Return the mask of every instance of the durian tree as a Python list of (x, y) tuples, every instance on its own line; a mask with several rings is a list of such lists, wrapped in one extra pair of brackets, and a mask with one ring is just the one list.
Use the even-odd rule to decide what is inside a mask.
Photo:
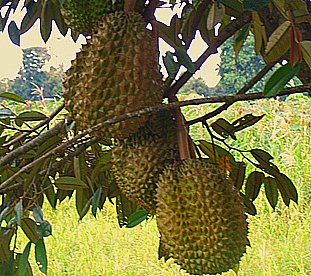
[[(272, 209), (276, 207), (279, 196), (286, 206), (298, 201), (297, 191), (292, 181), (273, 164), (273, 156), (259, 148), (244, 150), (231, 147), (228, 141), (236, 138), (236, 133), (257, 123), (264, 117), (245, 114), (231, 122), (221, 117), (221, 112), (238, 101), (246, 101), (299, 93), (311, 93), (311, 32), (310, 1), (296, 0), (217, 0), (176, 1), (142, 0), (25, 0), (1, 0), (0, 4), (2, 32), (7, 26), (12, 43), (19, 45), (20, 37), (40, 19), (40, 33), (44, 41), (49, 40), (53, 21), (64, 36), (70, 28), (73, 40), (80, 34), (86, 35), (87, 41), (67, 72), (63, 85), (63, 101), (51, 114), (35, 111), (14, 112), (6, 108), (1, 109), (0, 168), (0, 270), (7, 275), (33, 275), (28, 259), (31, 247), (35, 247), (35, 257), (41, 271), (47, 274), (47, 260), (44, 239), (52, 234), (52, 226), (44, 218), (42, 208), (45, 201), (54, 208), (66, 198), (74, 200), (81, 220), (89, 211), (94, 215), (107, 204), (115, 204), (120, 227), (133, 227), (146, 219), (156, 218), (159, 231), (159, 258), (171, 258), (190, 274), (218, 274), (236, 268), (249, 245), (247, 215), (257, 215), (254, 202), (262, 185)], [(251, 33), (254, 37), (255, 53), (262, 56), (266, 65), (238, 91), (230, 91), (231, 96), (217, 96), (180, 101), (177, 93), (210, 56), (216, 53), (226, 40), (233, 38), (236, 60), (244, 42)], [(214, 110), (190, 121), (186, 121), (181, 111), (182, 106), (199, 105), (204, 103), (223, 103)], [(187, 52), (198, 32), (208, 46), (197, 60), (192, 60)], [(195, 124), (202, 124), (211, 139), (194, 141), (189, 134), (189, 127)], [(155, 13), (168, 8), (182, 11), (180, 15), (173, 14), (169, 26), (158, 20)], [(265, 84), (263, 91), (247, 92), (275, 66), (279, 66)], [(29, 239), (22, 252), (15, 247), (18, 230), (23, 231)], [(22, 105), (27, 103), (23, 98), (7, 91), (1, 97)], [(20, 26), (9, 16), (21, 7), (26, 11)], [(159, 40), (170, 45), (174, 49), (163, 54), (159, 52)], [(290, 79), (297, 75), (303, 85), (294, 87), (286, 86)], [(246, 177), (246, 168), (250, 163), (257, 168)], [(159, 70), (159, 59), (163, 61), (162, 75)], [(240, 154), (239, 160), (232, 152)]]

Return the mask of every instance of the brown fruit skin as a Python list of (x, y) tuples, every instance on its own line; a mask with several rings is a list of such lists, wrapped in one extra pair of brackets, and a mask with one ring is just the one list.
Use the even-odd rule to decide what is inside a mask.
[[(79, 53), (66, 74), (63, 94), (65, 101), (65, 105), (80, 129), (83, 130), (114, 117), (156, 105), (162, 103), (163, 91), (163, 83), (158, 64), (158, 52), (156, 40), (145, 27), (145, 22), (142, 16), (137, 13), (117, 12), (106, 16)], [(142, 116), (117, 123), (110, 127), (106, 127), (94, 132), (95, 136), (105, 139), (112, 138), (124, 139), (137, 131), (147, 121), (147, 116)]]
[(175, 164), (167, 168), (161, 176), (158, 183), (157, 196), (158, 203), (157, 208), (157, 223), (161, 238), (162, 255), (173, 258), (179, 265), (189, 273), (197, 275), (208, 274), (215, 274), (225, 272), (237, 265), (245, 252), (249, 242), (247, 237), (248, 233), (248, 226), (244, 212), (244, 206), (241, 198), (231, 181), (218, 167), (202, 160), (186, 160), (179, 164)]
[(179, 157), (176, 133), (176, 122), (172, 115), (167, 111), (162, 111), (151, 118), (143, 128), (126, 140), (119, 142), (117, 146), (112, 149), (112, 169), (117, 185), (122, 193), (129, 199), (135, 202), (151, 213), (155, 213), (156, 205), (156, 194), (157, 182), (160, 174), (162, 173), (166, 166), (174, 162)]

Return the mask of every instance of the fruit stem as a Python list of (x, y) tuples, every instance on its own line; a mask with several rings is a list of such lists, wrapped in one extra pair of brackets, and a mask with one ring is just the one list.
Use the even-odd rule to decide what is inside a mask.
[[(192, 156), (190, 151), (189, 142), (189, 138), (187, 130), (185, 124), (183, 115), (181, 111), (180, 107), (179, 107), (175, 109), (175, 116), (177, 124), (177, 136), (179, 151), (181, 161), (182, 160), (192, 159)], [(178, 98), (174, 95), (169, 98), (169, 102), (177, 102)]]

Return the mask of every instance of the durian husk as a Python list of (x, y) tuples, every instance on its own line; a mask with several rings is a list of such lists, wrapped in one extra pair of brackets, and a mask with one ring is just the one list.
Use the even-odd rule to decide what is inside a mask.
[(239, 262), (249, 244), (248, 237), (248, 225), (244, 211), (243, 201), (229, 178), (215, 165), (199, 159), (195, 160), (186, 160), (179, 164), (170, 165), (159, 178), (157, 193), (157, 223), (161, 238), (162, 255), (173, 258), (179, 265), (189, 273), (194, 275), (222, 273), (234, 268)]
[(87, 35), (91, 34), (93, 28), (97, 25), (104, 15), (123, 9), (124, 0), (87, 0), (65, 0), (61, 8), (61, 12), (66, 24), (71, 28), (73, 32), (80, 33)]
[(179, 157), (176, 133), (176, 122), (172, 114), (168, 111), (162, 111), (151, 117), (144, 127), (143, 127), (136, 133), (129, 138), (123, 141), (119, 141), (117, 146), (112, 149), (112, 171), (115, 177), (117, 185), (122, 193), (129, 199), (134, 201), (151, 213), (154, 213), (156, 208), (156, 193), (157, 183), (159, 176), (167, 166), (173, 163)]
[[(66, 73), (63, 94), (66, 107), (77, 124), (79, 129), (84, 130), (99, 123), (120, 115), (136, 111), (162, 103), (163, 91), (163, 83), (158, 64), (158, 52), (155, 38), (145, 27), (145, 22), (142, 16), (137, 13), (116, 12), (105, 16), (102, 22), (78, 54), (71, 67)], [(144, 125), (148, 118), (146, 115), (115, 123), (112, 127), (106, 127), (94, 132), (95, 136), (105, 139), (110, 138), (123, 139), (138, 131), (140, 127)]]

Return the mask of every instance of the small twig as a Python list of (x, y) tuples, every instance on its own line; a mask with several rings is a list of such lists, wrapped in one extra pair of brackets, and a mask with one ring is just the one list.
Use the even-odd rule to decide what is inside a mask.
[(11, 126), (5, 125), (7, 124), (0, 123), (0, 126), (5, 127), (3, 128), (8, 129), (21, 132), (29, 133), (30, 131), (31, 130), (27, 130), (19, 129)]
[(63, 120), (63, 121), (54, 126), (53, 128), (37, 137), (23, 145), (17, 148), (1, 158), (0, 161), (0, 166), (3, 166), (9, 163), (19, 156), (27, 152), (37, 146), (39, 146), (44, 143), (48, 139), (53, 136), (59, 133), (64, 126), (65, 124), (65, 120)]
[(61, 112), (65, 105), (63, 103), (47, 118), (42, 121), (37, 125), (31, 129), (26, 132), (28, 133), (24, 133), (18, 136), (12, 140), (7, 143), (4, 144), (3, 147), (8, 147), (22, 140), (26, 137), (31, 133), (34, 132), (50, 122), (53, 118)]

